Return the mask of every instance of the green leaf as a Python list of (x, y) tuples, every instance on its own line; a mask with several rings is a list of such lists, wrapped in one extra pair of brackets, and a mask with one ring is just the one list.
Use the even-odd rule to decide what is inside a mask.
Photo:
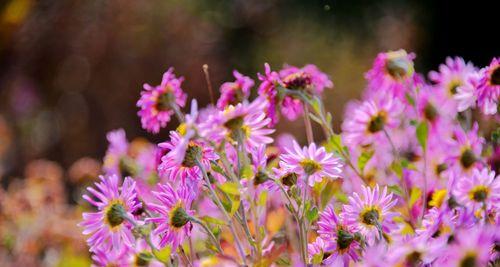
[(419, 144), (421, 145), (424, 150), (426, 149), (428, 133), (428, 126), (426, 122), (424, 121), (419, 123), (416, 129), (416, 133)]
[(309, 222), (313, 222), (314, 221), (318, 218), (319, 212), (317, 208), (317, 207), (313, 206), (311, 210), (310, 208), (306, 213), (306, 218), (307, 218)]
[(170, 246), (166, 246), (162, 249), (157, 251), (154, 251), (154, 254), (156, 258), (162, 262), (170, 262), (171, 251), (171, 247)]
[(340, 190), (339, 190), (334, 194), (337, 201), (338, 201), (342, 203), (348, 203), (348, 196)]
[(312, 100), (311, 98), (310, 104), (313, 110), (316, 114), (320, 114), (321, 112), (321, 103), (319, 98), (315, 97)]
[(420, 188), (414, 187), (415, 188), (411, 188), (410, 196), (410, 200), (409, 203), (410, 207), (414, 205), (416, 202), (421, 196), (422, 192)]
[(358, 159), (358, 168), (362, 174), (364, 171), (364, 169), (367, 163), (372, 157), (374, 155), (374, 151), (365, 151), (364, 150)]
[(240, 177), (243, 179), (252, 179), (250, 178), (254, 177), (254, 173), (252, 168), (251, 165), (244, 165), (240, 172)]
[(492, 132), (491, 136), (491, 140), (494, 145), (499, 145), (500, 143), (500, 127), (499, 127), (494, 131)]
[(257, 201), (258, 206), (265, 206), (267, 202), (268, 191), (264, 191), (266, 190), (262, 191), (259, 195), (258, 202)]
[(399, 196), (402, 196), (403, 194), (403, 190), (397, 185), (396, 184), (388, 186), (388, 188), (389, 192), (393, 193)]
[(240, 196), (239, 185), (237, 182), (227, 182), (218, 186), (223, 192), (224, 192), (231, 195)]
[(405, 94), (406, 99), (410, 105), (415, 106), (415, 101), (412, 96), (408, 93)]
[(241, 202), (239, 196), (235, 196), (231, 198), (231, 206), (230, 215), (233, 216), (239, 208)]
[(209, 216), (204, 216), (200, 218), (202, 219), (202, 220), (206, 222), (211, 224), (222, 225), (227, 225), (227, 223), (223, 220), (213, 217)]
[(335, 187), (334, 189), (335, 184), (332, 182), (328, 182), (324, 188), (321, 192), (320, 196), (321, 202), (321, 208), (322, 208), (326, 207), (334, 195), (335, 193)]
[(400, 178), (402, 178), (403, 170), (403, 169), (402, 165), (398, 162), (394, 161), (391, 165), (392, 172), (393, 170), (395, 174)]
[(335, 152), (340, 155), (343, 149), (343, 148), (341, 136), (339, 134), (335, 134), (331, 136), (324, 146), (328, 153), (329, 152)]
[(220, 166), (214, 161), (211, 161), (211, 169), (216, 172), (220, 174), (223, 174), (224, 176), (225, 172), (224, 169)]

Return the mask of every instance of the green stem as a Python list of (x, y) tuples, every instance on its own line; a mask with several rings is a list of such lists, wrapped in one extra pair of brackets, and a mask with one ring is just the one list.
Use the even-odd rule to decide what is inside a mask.
[(220, 245), (220, 243), (213, 233), (206, 224), (206, 223), (199, 219), (195, 217), (190, 217), (189, 220), (199, 225), (204, 229), (207, 234), (212, 240), (213, 243), (216, 247), (219, 253), (222, 253), (223, 251)]

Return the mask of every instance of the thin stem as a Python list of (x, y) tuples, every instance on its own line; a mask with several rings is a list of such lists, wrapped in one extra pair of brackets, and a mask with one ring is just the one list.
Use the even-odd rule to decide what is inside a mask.
[(204, 64), (203, 66), (203, 70), (205, 77), (205, 81), (206, 79), (207, 86), (210, 96), (210, 98), (212, 105), (215, 105), (215, 99), (213, 90), (209, 73), (209, 68), (207, 64)]
[(180, 256), (181, 255), (185, 265), (191, 267), (193, 266), (191, 262), (187, 256), (184, 250), (181, 245), (180, 249), (179, 247), (180, 252)]
[(247, 265), (246, 260), (246, 256), (241, 243), (234, 227), (232, 223), (232, 220), (222, 204), (216, 193), (213, 189), (205, 169), (203, 165), (198, 161), (200, 160), (196, 160), (196, 164), (200, 169), (202, 171), (203, 177), (207, 186), (212, 197), (215, 201), (215, 203), (221, 211), (226, 218), (228, 222), (228, 225), (236, 243), (237, 249), (244, 264), (245, 265)]
[(424, 182), (422, 196), (423, 201), (422, 206), (423, 204), (422, 210), (421, 221), (422, 221), (426, 212), (427, 204), (427, 174), (426, 176), (427, 170), (427, 150), (425, 146), (423, 149), (423, 165), (424, 163), (423, 170), (423, 180)]
[(190, 217), (189, 220), (199, 225), (204, 229), (207, 234), (212, 240), (213, 243), (216, 247), (219, 253), (222, 253), (223, 251), (220, 245), (220, 243), (213, 233), (206, 224), (206, 223), (199, 219), (195, 217)]
[(314, 142), (314, 138), (312, 128), (311, 121), (309, 115), (309, 111), (308, 104), (304, 103), (304, 113), (303, 118), (304, 116), (304, 121), (306, 133), (308, 144), (310, 144)]
[(178, 105), (172, 101), (172, 104), (171, 102), (170, 106), (174, 112), (176, 116), (180, 123), (184, 122), (185, 120), (184, 114), (181, 112)]
[(384, 134), (386, 137), (391, 146), (392, 151), (393, 149), (393, 155), (394, 153), (395, 157), (398, 157), (398, 152), (389, 134), (385, 128), (383, 130)]

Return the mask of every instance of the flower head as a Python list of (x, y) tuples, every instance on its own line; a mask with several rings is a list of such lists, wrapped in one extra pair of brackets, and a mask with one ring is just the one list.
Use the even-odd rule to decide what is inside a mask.
[(147, 222), (155, 223), (157, 226), (152, 233), (154, 235), (160, 236), (159, 246), (162, 247), (170, 245), (173, 251), (184, 241), (185, 237), (190, 235), (192, 225), (190, 221), (190, 216), (194, 215), (194, 211), (190, 209), (194, 194), (188, 187), (181, 185), (176, 191), (168, 184), (158, 184), (159, 191), (153, 193), (156, 198), (160, 203), (149, 203), (148, 207), (159, 215), (159, 216), (146, 219)]
[(324, 244), (323, 250), (331, 254), (324, 262), (326, 264), (330, 264), (333, 266), (347, 266), (350, 261), (357, 261), (359, 258), (358, 251), (360, 248), (360, 237), (356, 234), (355, 229), (352, 225), (346, 224), (344, 222), (341, 218), (338, 218), (334, 211), (333, 206), (329, 204), (324, 211), (320, 213), (320, 217), (317, 223), (318, 227), (318, 233)]
[(172, 180), (180, 179), (185, 184), (187, 180), (190, 182), (196, 182), (202, 178), (202, 173), (198, 165), (199, 162), (205, 169), (210, 169), (210, 161), (218, 159), (218, 155), (215, 153), (214, 149), (203, 141), (198, 139), (191, 139), (190, 136), (181, 136), (177, 131), (170, 131), (170, 141), (159, 144), (159, 147), (168, 151), (161, 159), (161, 163), (158, 167), (160, 174), (168, 177)]
[(459, 57), (451, 58), (453, 57), (447, 57), (444, 64), (439, 65), (439, 72), (435, 71), (430, 71), (429, 76), (430, 80), (434, 82), (437, 88), (447, 96), (450, 98), (454, 96), (457, 92), (458, 88), (462, 86), (467, 83), (469, 79), (474, 73), (476, 69), (471, 62), (465, 62), (463, 58)]
[(269, 63), (265, 63), (265, 71), (264, 75), (259, 73), (258, 77), (261, 83), (258, 89), (258, 93), (268, 102), (265, 112), (268, 118), (272, 119), (271, 120), (269, 125), (273, 126), (277, 123), (279, 118), (278, 114), (278, 110), (280, 103), (279, 104), (278, 94), (277, 90), (276, 85), (281, 83), (281, 81), (278, 73), (274, 71), (271, 71)]
[(349, 204), (344, 205), (342, 214), (341, 215), (346, 224), (351, 225), (358, 228), (361, 234), (365, 236), (369, 243), (373, 243), (376, 238), (385, 238), (385, 235), (394, 229), (392, 218), (398, 214), (390, 209), (396, 205), (397, 200), (392, 199), (392, 193), (387, 194), (387, 187), (384, 187), (381, 193), (378, 184), (373, 188), (362, 186), (362, 191), (363, 193), (361, 197), (354, 191), (353, 196), (349, 197)]
[(493, 206), (497, 206), (500, 199), (500, 177), (495, 175), (495, 172), (489, 170), (486, 168), (482, 170), (474, 169), (471, 176), (462, 176), (457, 182), (454, 189), (454, 193), (460, 203), (471, 208), (475, 211), (482, 208), (488, 209)]
[(184, 79), (183, 77), (177, 78), (173, 72), (173, 68), (170, 68), (163, 76), (161, 84), (157, 86), (152, 86), (148, 84), (144, 84), (144, 91), (141, 92), (141, 96), (136, 105), (140, 108), (138, 114), (141, 119), (142, 127), (148, 131), (154, 133), (158, 133), (160, 129), (166, 126), (174, 112), (173, 108), (184, 107), (187, 96), (182, 90), (181, 85)]
[(350, 110), (354, 112), (348, 112), (344, 121), (342, 124), (343, 135), (343, 139), (348, 146), (369, 145), (373, 143), (381, 138), (385, 138), (383, 132), (384, 130), (396, 127), (399, 121), (397, 118), (401, 110), (401, 106), (398, 100), (390, 98), (379, 98), (381, 99), (368, 100), (358, 104)]
[(489, 66), (482, 70), (481, 74), (482, 74), (478, 84), (477, 93), (477, 97), (478, 105), (481, 110), (484, 114), (491, 115), (496, 114), (497, 112), (500, 99), (500, 58), (493, 58), (493, 59)]
[(293, 90), (306, 90), (311, 93), (319, 95), (323, 92), (324, 88), (333, 88), (333, 82), (329, 79), (327, 75), (319, 70), (314, 64), (309, 64), (301, 68), (295, 67), (296, 66), (286, 65), (279, 73), (284, 87)]
[(281, 156), (280, 167), (289, 171), (300, 175), (304, 179), (309, 179), (306, 181), (310, 186), (314, 186), (314, 184), (320, 182), (325, 178), (335, 179), (339, 177), (342, 171), (342, 164), (339, 158), (335, 157), (332, 153), (327, 153), (324, 147), (317, 148), (316, 144), (312, 143), (308, 146), (301, 148), (294, 140), (293, 149), (287, 149), (287, 152)]
[(99, 210), (94, 212), (83, 213), (83, 221), (78, 225), (84, 228), (83, 234), (88, 235), (92, 235), (86, 240), (90, 247), (90, 251), (95, 251), (98, 249), (108, 251), (112, 249), (119, 250), (124, 246), (129, 247), (133, 246), (134, 238), (132, 234), (132, 225), (125, 217), (133, 218), (133, 212), (139, 208), (140, 204), (137, 200), (137, 195), (135, 189), (135, 183), (130, 177), (126, 177), (120, 189), (118, 179), (116, 175), (100, 176), (101, 181), (95, 183), (97, 190), (91, 187), (86, 188), (95, 198), (85, 195), (82, 197)]
[(234, 69), (233, 74), (236, 79), (234, 82), (226, 82), (220, 86), (220, 91), (221, 95), (217, 103), (217, 107), (220, 109), (224, 109), (227, 105), (235, 105), (242, 102), (250, 96), (250, 88), (254, 85), (254, 81), (250, 78), (241, 74)]
[(106, 174), (114, 174), (118, 175), (122, 177), (130, 176), (131, 174), (129, 166), (127, 166), (129, 143), (127, 140), (125, 131), (122, 129), (119, 129), (108, 132), (106, 136), (109, 143), (109, 145), (104, 158), (104, 164), (103, 168)]

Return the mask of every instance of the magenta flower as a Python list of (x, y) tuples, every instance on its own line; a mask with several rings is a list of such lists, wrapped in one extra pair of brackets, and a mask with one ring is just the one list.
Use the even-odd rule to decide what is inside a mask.
[(451, 166), (458, 170), (462, 173), (470, 173), (470, 171), (474, 169), (474, 167), (479, 165), (478, 159), (479, 159), (482, 150), (482, 146), (485, 141), (483, 137), (478, 134), (479, 127), (476, 121), (471, 129), (467, 132), (460, 126), (455, 126), (452, 138), (449, 142), (450, 146), (448, 153), (448, 160)]
[(365, 74), (365, 78), (368, 80), (367, 95), (374, 95), (388, 92), (390, 96), (397, 97), (400, 99), (404, 99), (404, 94), (408, 89), (406, 83), (411, 82), (414, 75), (414, 70), (413, 61), (415, 57), (414, 53), (407, 54), (407, 52), (403, 50), (396, 51), (392, 51), (378, 54), (371, 69)]
[(258, 73), (258, 77), (261, 82), (258, 91), (259, 95), (263, 96), (267, 100), (268, 104), (265, 110), (267, 117), (271, 119), (269, 126), (275, 126), (279, 119), (278, 113), (278, 109), (280, 105), (278, 97), (278, 93), (275, 85), (282, 83), (277, 72), (271, 71), (269, 64), (265, 62), (265, 75)]
[(484, 114), (491, 115), (496, 114), (497, 112), (500, 99), (500, 58), (493, 58), (493, 59), (489, 66), (482, 70), (481, 75), (482, 76), (478, 83), (477, 94), (477, 102), (479, 107)]
[(294, 141), (293, 149), (287, 149), (286, 153), (281, 155), (280, 160), (280, 167), (286, 170), (297, 174), (304, 179), (309, 179), (305, 182), (311, 187), (320, 182), (325, 178), (335, 179), (339, 177), (342, 172), (342, 164), (339, 158), (335, 157), (332, 153), (327, 153), (324, 147), (317, 148), (316, 144), (312, 143), (308, 146), (301, 149), (297, 142)]
[(319, 95), (322, 93), (325, 88), (333, 88), (333, 83), (326, 74), (320, 71), (314, 64), (309, 64), (301, 68), (289, 65), (285, 65), (285, 66), (279, 73), (284, 87), (293, 90), (308, 90), (308, 92)]
[(91, 265), (92, 267), (113, 266), (131, 266), (130, 259), (129, 260), (132, 250), (129, 248), (125, 248), (118, 250), (107, 251), (99, 249), (93, 252), (92, 259), (94, 263)]
[[(125, 174), (126, 169), (124, 165), (128, 152), (129, 144), (126, 138), (126, 132), (122, 129), (119, 129), (108, 132), (106, 136), (109, 144), (104, 160), (103, 168), (106, 174), (114, 174), (119, 175)], [(124, 177), (128, 175), (124, 175)]]
[(183, 77), (177, 78), (173, 73), (173, 68), (169, 68), (167, 72), (164, 73), (161, 84), (157, 86), (152, 86), (148, 84), (143, 84), (144, 91), (141, 92), (141, 96), (136, 105), (140, 108), (138, 114), (141, 119), (142, 127), (146, 130), (153, 133), (158, 133), (160, 129), (166, 127), (166, 126), (174, 112), (173, 108), (184, 107), (187, 96), (182, 90), (181, 85), (184, 79)]
[(462, 176), (455, 185), (454, 194), (459, 202), (475, 211), (485, 208), (488, 210), (492, 207), (498, 207), (500, 199), (500, 176), (496, 176), (494, 171), (490, 171), (486, 168), (482, 169), (483, 170), (474, 169), (471, 176)]
[(391, 220), (399, 214), (391, 211), (391, 208), (395, 206), (398, 200), (393, 199), (393, 193), (387, 194), (387, 187), (385, 187), (381, 193), (378, 184), (377, 184), (373, 190), (369, 187), (362, 186), (363, 193), (361, 197), (355, 192), (349, 198), (349, 204), (343, 206), (343, 211), (340, 216), (346, 224), (356, 227), (367, 240), (369, 244), (372, 244), (376, 238), (381, 239), (395, 228), (394, 222)]
[(221, 95), (217, 103), (217, 108), (222, 109), (229, 105), (235, 105), (242, 102), (247, 99), (250, 95), (250, 88), (254, 85), (254, 81), (250, 78), (241, 74), (234, 69), (233, 74), (236, 79), (234, 82), (226, 82), (220, 86), (220, 91)]
[(458, 222), (458, 216), (455, 211), (451, 210), (447, 208), (440, 208), (434, 207), (429, 210), (425, 215), (424, 219), (423, 219), (421, 228), (416, 229), (416, 233), (420, 236), (427, 238), (438, 238), (447, 240), (450, 235), (452, 235), (456, 225)]
[(83, 213), (83, 221), (78, 225), (84, 228), (83, 235), (92, 235), (86, 240), (90, 247), (90, 251), (102, 250), (106, 251), (123, 249), (123, 246), (128, 247), (132, 247), (134, 243), (134, 238), (132, 234), (132, 224), (124, 217), (133, 218), (133, 212), (137, 210), (141, 205), (137, 200), (137, 195), (135, 189), (135, 183), (130, 177), (126, 177), (123, 184), (120, 189), (118, 182), (119, 178), (114, 174), (109, 176), (100, 176), (101, 181), (95, 183), (96, 189), (89, 187), (87, 189), (93, 196), (93, 198), (84, 194), (83, 198), (96, 207), (99, 211)]
[(469, 108), (473, 108), (477, 106), (477, 90), (481, 77), (481, 71), (476, 71), (471, 74), (468, 79), (464, 81), (462, 85), (456, 88), (456, 93), (454, 97), (457, 102), (457, 110), (460, 112), (467, 110)]
[(457, 95), (458, 88), (466, 84), (472, 75), (475, 73), (476, 69), (471, 62), (465, 62), (463, 58), (459, 57), (451, 58), (453, 57), (447, 57), (444, 64), (439, 65), (439, 72), (435, 71), (431, 71), (429, 74), (429, 79), (435, 83), (437, 88), (449, 98), (452, 98), (456, 93)]
[(401, 105), (399, 101), (389, 97), (385, 98), (381, 98), (372, 100), (368, 100), (361, 103), (357, 104), (357, 108), (351, 108), (352, 112), (347, 113), (344, 122), (342, 123), (343, 137), (345, 144), (349, 147), (353, 147), (359, 145), (363, 146), (372, 144), (378, 141), (382, 138), (385, 139), (383, 131), (389, 129), (397, 127), (399, 123), (398, 117), (401, 111)]
[(444, 252), (443, 249), (446, 244), (446, 240), (428, 240), (424, 238), (416, 237), (406, 241), (401, 241), (392, 245), (389, 250), (385, 253), (387, 257), (387, 261), (385, 266), (428, 266), (434, 262)]
[(192, 225), (189, 218), (195, 213), (191, 208), (191, 204), (195, 196), (190, 188), (181, 185), (176, 191), (168, 184), (157, 184), (160, 191), (152, 193), (161, 204), (152, 203), (148, 203), (148, 208), (160, 215), (156, 217), (147, 218), (146, 222), (154, 223), (158, 226), (153, 230), (152, 234), (161, 237), (159, 243), (160, 249), (169, 244), (174, 252), (186, 237), (190, 236)]
[(318, 244), (323, 244), (323, 251), (330, 253), (329, 257), (325, 259), (323, 263), (332, 266), (349, 266), (349, 262), (358, 260), (359, 258), (358, 252), (361, 248), (360, 243), (360, 239), (358, 238), (353, 225), (346, 224), (342, 219), (337, 217), (335, 213), (332, 205), (328, 205), (321, 214), (317, 223), (318, 229), (317, 231), (320, 237), (324, 241)]
[(203, 141), (198, 139), (192, 139), (188, 136), (181, 136), (177, 131), (170, 131), (170, 141), (158, 144), (159, 147), (168, 151), (161, 159), (161, 162), (158, 168), (160, 174), (171, 179), (173, 181), (180, 178), (184, 185), (187, 181), (194, 183), (202, 179), (202, 173), (197, 164), (197, 160), (206, 170), (210, 169), (210, 161), (218, 159), (218, 155), (215, 153), (214, 149)]

